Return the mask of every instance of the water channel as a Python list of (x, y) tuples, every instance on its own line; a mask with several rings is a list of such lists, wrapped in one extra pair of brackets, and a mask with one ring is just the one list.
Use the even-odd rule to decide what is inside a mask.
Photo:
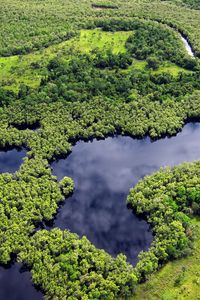
[(193, 51), (192, 48), (187, 40), (184, 36), (180, 34), (181, 35), (181, 39), (183, 42), (186, 50), (189, 55), (190, 56), (194, 58), (195, 56)]

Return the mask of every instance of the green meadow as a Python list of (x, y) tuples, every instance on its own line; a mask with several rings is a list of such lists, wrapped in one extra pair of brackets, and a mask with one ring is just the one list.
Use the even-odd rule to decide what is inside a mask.
[[(22, 55), (17, 55), (6, 57), (0, 57), (0, 84), (5, 88), (17, 92), (21, 84), (24, 84), (34, 89), (39, 87), (42, 78), (47, 75), (47, 66), (50, 60), (56, 57), (62, 57), (62, 59), (66, 60), (70, 59), (72, 52), (77, 51), (81, 53), (92, 54), (96, 51), (102, 51), (103, 53), (110, 50), (113, 54), (126, 53), (126, 49), (125, 45), (128, 38), (133, 32), (131, 31), (126, 31), (106, 32), (99, 29), (84, 30), (83, 28), (77, 36), (68, 40), (28, 54)], [(158, 74), (163, 72), (167, 72), (175, 76), (180, 72), (191, 72), (170, 62), (165, 63), (152, 73)], [(129, 70), (136, 69), (142, 70), (146, 68), (147, 64), (145, 61), (133, 59), (133, 63), (125, 72)]]

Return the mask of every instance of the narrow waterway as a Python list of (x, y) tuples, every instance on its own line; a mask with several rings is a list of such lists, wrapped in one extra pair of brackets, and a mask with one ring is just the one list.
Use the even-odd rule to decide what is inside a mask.
[(186, 50), (189, 55), (194, 58), (195, 56), (191, 46), (190, 45), (185, 37), (182, 36), (184, 35), (179, 34), (181, 35), (181, 39), (183, 42)]

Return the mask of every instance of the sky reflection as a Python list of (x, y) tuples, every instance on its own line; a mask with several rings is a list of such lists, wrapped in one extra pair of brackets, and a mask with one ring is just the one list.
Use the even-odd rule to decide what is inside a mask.
[(30, 299), (33, 300), (37, 300), (42, 299), (42, 293), (36, 290), (31, 281), (31, 273), (26, 271), (22, 266), (22, 264), (18, 263), (13, 264), (10, 268), (6, 268), (0, 267), (0, 299), (3, 300), (26, 300)]
[(17, 171), (20, 167), (23, 161), (23, 159), (26, 155), (26, 151), (25, 150), (11, 149), (13, 150), (1, 151), (0, 152), (0, 173), (4, 173), (6, 172), (13, 173)]
[(64, 176), (69, 176), (73, 178), (76, 186), (74, 194), (67, 200), (58, 213), (54, 223), (54, 227), (65, 228), (77, 233), (81, 236), (85, 235), (99, 248), (103, 248), (109, 253), (114, 256), (121, 252), (127, 255), (129, 261), (135, 265), (138, 253), (142, 250), (147, 250), (152, 240), (152, 236), (147, 223), (137, 218), (126, 206), (126, 197), (130, 188), (136, 184), (138, 180), (162, 167), (176, 165), (185, 161), (192, 161), (200, 158), (200, 123), (190, 123), (185, 126), (182, 132), (178, 133), (176, 137), (166, 138), (152, 142), (148, 137), (142, 140), (138, 140), (127, 137), (120, 136), (98, 141), (86, 142), (80, 141), (73, 147), (72, 152), (66, 159), (62, 159), (52, 164), (53, 171), (60, 181)]

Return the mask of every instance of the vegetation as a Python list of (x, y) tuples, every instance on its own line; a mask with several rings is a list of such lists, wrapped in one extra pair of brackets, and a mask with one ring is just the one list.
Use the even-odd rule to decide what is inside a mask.
[(47, 68), (48, 63), (54, 58), (62, 56), (63, 57), (70, 57), (72, 49), (87, 54), (93, 52), (95, 49), (101, 51), (111, 50), (115, 54), (123, 53), (126, 52), (125, 43), (130, 34), (128, 31), (114, 32), (115, 33), (108, 32), (104, 32), (98, 29), (88, 30), (82, 29), (79, 35), (66, 41), (35, 52), (24, 55), (17, 55), (9, 57), (0, 57), (0, 83), (5, 89), (14, 91), (18, 93), (20, 85), (24, 84), (25, 85), (35, 89), (39, 87), (42, 78), (46, 76), (48, 71)]
[[(134, 189), (132, 189), (128, 197), (128, 203), (135, 209), (137, 214), (145, 215), (148, 221), (151, 225), (154, 233), (154, 240), (148, 254), (140, 254), (140, 260), (136, 268), (144, 276), (148, 276), (148, 272), (152, 273), (161, 264), (165, 261), (184, 256), (191, 246), (189, 246), (192, 232), (190, 226), (190, 220), (187, 216), (199, 215), (200, 210), (198, 172), (199, 174), (199, 162), (191, 164), (183, 164), (170, 170), (169, 168), (158, 172), (150, 176), (145, 177), (142, 181), (138, 183)], [(145, 265), (146, 271), (145, 273), (143, 269)]]
[(92, 4), (92, 7), (96, 9), (118, 9), (118, 6), (114, 4), (111, 2), (96, 2)]
[(72, 300), (79, 299), (109, 299), (109, 300), (130, 298), (134, 290), (137, 280), (137, 278), (131, 265), (127, 264), (125, 256), (121, 255), (114, 259), (102, 250), (97, 250), (84, 236), (81, 240), (77, 235), (57, 229), (50, 230), (52, 231), (41, 230), (32, 237), (28, 245), (26, 245), (20, 254), (20, 259), (26, 262), (32, 270), (33, 281), (45, 291), (46, 299), (68, 299)]
[[(119, 8), (114, 10), (111, 9), (97, 10), (92, 9), (92, 2), (88, 0), (82, 2), (74, 0), (67, 1), (49, 0), (45, 1), (29, 0), (24, 1), (14, 0), (2, 1), (0, 5), (1, 10), (0, 29), (1, 34), (0, 39), (0, 54), (6, 56), (17, 54), (23, 54), (42, 47), (46, 47), (53, 43), (58, 43), (69, 38), (78, 29), (82, 28), (97, 18), (108, 18), (115, 16), (116, 18), (143, 17), (161, 21), (165, 23), (174, 25), (187, 35), (198, 55), (200, 45), (199, 27), (200, 13), (198, 10), (192, 10), (186, 7), (179, 6), (171, 1), (163, 1), (157, 0), (153, 1), (139, 0), (134, 0), (123, 2), (119, 0), (110, 2)], [(106, 3), (103, 1), (97, 1), (100, 2)]]
[(194, 243), (194, 249), (192, 255), (190, 255), (181, 259), (170, 262), (159, 271), (152, 275), (146, 283), (137, 286), (136, 295), (132, 298), (135, 300), (141, 300), (139, 299), (150, 300), (160, 299), (167, 300), (171, 300), (175, 299), (180, 300), (185, 299), (198, 300), (200, 291), (199, 278), (199, 261), (200, 257), (199, 248), (200, 239), (199, 241), (200, 234), (199, 230), (199, 219), (194, 219), (193, 217), (192, 222), (193, 226), (198, 226), (196, 230), (196, 237)]
[(180, 4), (178, 0), (176, 3), (183, 6), (190, 7), (190, 8), (199, 10), (200, 8), (200, 4), (198, 0), (180, 0)]
[(184, 3), (182, 4), (185, 4), (192, 8), (196, 9), (200, 9), (200, 4), (198, 0), (187, 0), (182, 2)]
[[(38, 230), (41, 222), (52, 220), (57, 211), (59, 204), (73, 192), (74, 184), (71, 178), (65, 177), (60, 182), (52, 175), (50, 163), (55, 159), (70, 152), (72, 144), (81, 139), (102, 138), (115, 133), (140, 137), (148, 134), (152, 139), (174, 134), (181, 129), (184, 123), (200, 116), (200, 73), (199, 58), (193, 59), (187, 53), (176, 29), (185, 34), (192, 44), (196, 56), (200, 56), (200, 37), (197, 29), (200, 25), (200, 12), (181, 5), (179, 1), (130, 1), (102, 2), (94, 3), (90, 1), (29, 1), (9, 0), (1, 4), (0, 65), (0, 146), (5, 148), (17, 146), (27, 148), (27, 155), (20, 169), (14, 174), (0, 174), (0, 211), (1, 215), (0, 230), (0, 262), (7, 265), (13, 254), (30, 268), (34, 282), (44, 293), (47, 299), (128, 299), (132, 297), (137, 283), (149, 279), (156, 280), (153, 273), (170, 260), (187, 256), (193, 251), (195, 230), (190, 218), (200, 214), (200, 185), (199, 178), (200, 163), (185, 164), (171, 169), (167, 168), (145, 178), (132, 189), (128, 197), (128, 202), (137, 214), (142, 215), (151, 224), (154, 235), (154, 240), (148, 252), (141, 253), (139, 262), (134, 268), (126, 262), (126, 257), (120, 255), (115, 259), (103, 251), (95, 248), (85, 237), (79, 238), (76, 234), (56, 229), (50, 231)], [(187, 270), (183, 269), (174, 282), (176, 288), (182, 285)], [(139, 288), (136, 297), (140, 297), (145, 294)], [(194, 264), (192, 256), (183, 259)], [(30, 129), (37, 125), (37, 132)], [(165, 274), (166, 267), (159, 272)], [(166, 299), (170, 299), (168, 295), (161, 295)]]
[[(38, 224), (44, 220), (48, 221), (53, 217), (60, 202), (64, 200), (64, 198), (59, 188), (55, 177), (53, 177), (47, 163), (38, 159), (32, 160), (26, 159), (19, 172), (14, 175), (8, 174), (2, 174), (0, 177), (0, 188), (1, 200), (0, 207), (1, 213), (0, 236), (0, 259), (1, 263), (5, 264), (9, 262), (12, 254), (18, 253), (21, 245), (26, 244), (29, 237), (34, 231)], [(65, 197), (72, 191), (73, 185), (72, 180), (65, 177), (65, 182), (61, 182), (61, 188)]]

